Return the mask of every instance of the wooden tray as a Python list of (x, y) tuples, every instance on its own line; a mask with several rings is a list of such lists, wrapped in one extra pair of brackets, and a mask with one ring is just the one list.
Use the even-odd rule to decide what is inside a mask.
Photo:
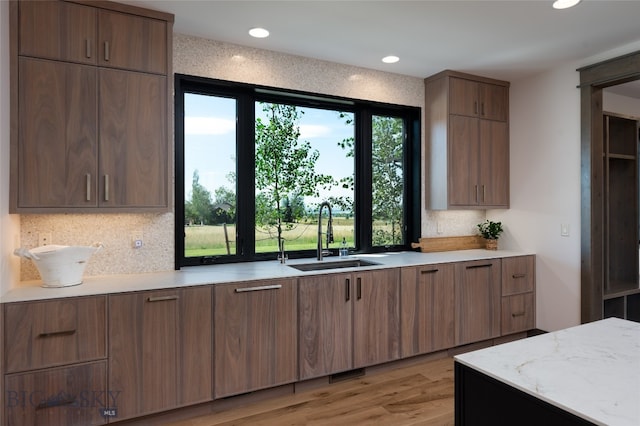
[(474, 249), (481, 249), (485, 248), (485, 241), (483, 237), (479, 235), (473, 235), (471, 236), (436, 237), (430, 238), (419, 238), (419, 243), (411, 243), (411, 248), (420, 248), (421, 252), (435, 252), (459, 250)]

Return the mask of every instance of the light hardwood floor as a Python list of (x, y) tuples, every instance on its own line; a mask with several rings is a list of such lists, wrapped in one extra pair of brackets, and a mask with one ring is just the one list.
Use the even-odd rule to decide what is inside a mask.
[(365, 376), (323, 386), (291, 395), (282, 396), (221, 411), (217, 413), (172, 423), (171, 426), (274, 425), (280, 426), (291, 425), (391, 425), (395, 426), (416, 425), (454, 425), (454, 389), (453, 360), (449, 357), (384, 371), (369, 373)]

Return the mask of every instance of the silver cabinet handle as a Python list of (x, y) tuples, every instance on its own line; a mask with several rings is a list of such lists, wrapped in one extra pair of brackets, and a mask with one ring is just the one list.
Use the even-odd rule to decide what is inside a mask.
[(357, 279), (357, 300), (360, 300), (362, 297), (362, 284), (361, 279), (359, 276)]
[(235, 289), (235, 293), (239, 293), (256, 291), (271, 290), (279, 289), (283, 286), (279, 284), (275, 285), (270, 285), (260, 286), (245, 288), (239, 288)]
[(179, 296), (175, 295), (171, 295), (169, 296), (152, 296), (147, 298), (147, 302), (155, 302), (166, 301), (177, 300)]
[(105, 48), (104, 59), (105, 61), (109, 61), (110, 59), (110, 46), (108, 41), (107, 40), (104, 44)]
[(91, 201), (91, 174), (87, 173), (89, 174), (86, 174), (86, 201)]
[(511, 315), (513, 318), (521, 316), (524, 316), (525, 314), (525, 313), (523, 310), (522, 312), (512, 313)]
[(86, 58), (90, 58), (92, 57), (91, 46), (91, 39), (86, 39)]
[(104, 177), (104, 188), (105, 186), (104, 195), (104, 201), (109, 201), (109, 176), (107, 173)]
[(520, 274), (513, 274), (512, 277), (513, 279), (517, 279), (526, 277), (526, 274), (522, 273)]
[(482, 186), (482, 202), (484, 203), (486, 199), (486, 188), (484, 184)]

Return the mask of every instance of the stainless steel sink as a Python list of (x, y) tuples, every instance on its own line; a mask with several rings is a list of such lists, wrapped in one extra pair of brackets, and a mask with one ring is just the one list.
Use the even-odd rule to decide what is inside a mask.
[(361, 259), (348, 259), (350, 260), (334, 261), (328, 262), (322, 261), (310, 263), (293, 265), (287, 265), (300, 271), (308, 271), (329, 270), (333, 269), (354, 268), (362, 267), (367, 266), (379, 265), (379, 263), (369, 261)]

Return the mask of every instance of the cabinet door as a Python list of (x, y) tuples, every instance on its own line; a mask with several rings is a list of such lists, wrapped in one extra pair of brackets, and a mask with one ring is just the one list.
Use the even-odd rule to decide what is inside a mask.
[(455, 77), (449, 77), (449, 113), (452, 114), (474, 117), (478, 117), (480, 108), (478, 96), (478, 83), (474, 81)]
[(453, 347), (455, 343), (454, 338), (454, 325), (455, 311), (454, 298), (455, 294), (454, 277), (454, 268), (452, 264), (429, 265), (431, 266), (403, 268), (401, 272), (401, 326), (402, 358)]
[(7, 375), (5, 381), (5, 420), (7, 426), (51, 426), (56, 425), (75, 426), (106, 425), (106, 418), (102, 414), (104, 409), (114, 406), (123, 401), (117, 393), (108, 394), (106, 384), (106, 360), (80, 365)]
[(448, 155), (449, 170), (448, 190), (450, 206), (478, 206), (480, 189), (478, 184), (480, 148), (478, 134), (478, 119), (470, 117), (451, 115), (449, 125), (449, 150)]
[(19, 6), (19, 55), (90, 64), (96, 64), (97, 13), (95, 8), (67, 2), (57, 1), (20, 1)]
[(353, 287), (351, 274), (330, 274), (324, 275), (300, 278), (298, 282), (299, 300), (299, 375), (300, 380), (327, 375), (352, 369), (353, 362), (352, 337), (352, 311)]
[(215, 338), (215, 397), (223, 397), (293, 382), (297, 379), (297, 302), (295, 280), (286, 279), (215, 286), (214, 332)]
[(11, 303), (4, 305), (5, 324), (4, 337), (5, 372), (16, 372), (106, 358), (106, 297), (102, 296), (67, 298), (48, 301)]
[(484, 83), (480, 83), (478, 91), (480, 104), (479, 114), (483, 119), (503, 121), (508, 121), (508, 87), (492, 84)]
[(181, 290), (179, 301), (178, 300), (180, 318), (177, 325), (178, 375), (177, 395), (179, 405), (188, 405), (196, 403), (210, 401), (213, 395), (213, 289), (209, 286)]
[(535, 317), (534, 292), (502, 297), (501, 332), (504, 335), (530, 330), (535, 327)]
[(461, 262), (456, 264), (455, 280), (456, 294), (456, 309), (455, 340), (456, 346), (497, 337), (500, 335), (501, 303), (501, 265), (500, 260), (480, 260), (482, 261)]
[(398, 268), (379, 271), (370, 271), (354, 274), (355, 286), (355, 293), (353, 322), (354, 332), (354, 368), (358, 368), (382, 363), (399, 358), (400, 350), (400, 325), (399, 305), (400, 273)]
[(509, 201), (509, 153), (508, 130), (507, 123), (503, 122), (486, 120), (479, 120), (480, 142), (479, 158), (480, 178), (479, 182), (480, 186), (479, 197), (480, 204), (486, 207), (508, 207)]
[(168, 207), (168, 142), (166, 132), (166, 77), (155, 75), (108, 69), (101, 69), (99, 73), (100, 95), (100, 206), (106, 207)]
[(97, 152), (96, 70), (92, 67), (67, 64), (59, 62), (26, 58), (19, 58), (19, 81), (18, 202), (18, 207), (92, 207), (96, 205)]
[(450, 77), (449, 84), (449, 103), (450, 101), (449, 113), (492, 120), (504, 121), (508, 121), (508, 87), (495, 84), (486, 83), (454, 77)]
[(109, 324), (109, 391), (120, 392), (117, 409), (117, 421), (207, 400), (211, 397), (212, 346), (211, 341), (211, 289), (207, 287), (197, 287), (193, 289), (157, 291), (109, 296), (110, 319)]
[(167, 25), (165, 21), (106, 10), (100, 10), (98, 15), (100, 48), (100, 57), (99, 64), (103, 66), (140, 71), (166, 75), (168, 70), (167, 51)]
[(534, 292), (535, 282), (535, 256), (521, 256), (502, 258), (502, 296), (530, 292)]

